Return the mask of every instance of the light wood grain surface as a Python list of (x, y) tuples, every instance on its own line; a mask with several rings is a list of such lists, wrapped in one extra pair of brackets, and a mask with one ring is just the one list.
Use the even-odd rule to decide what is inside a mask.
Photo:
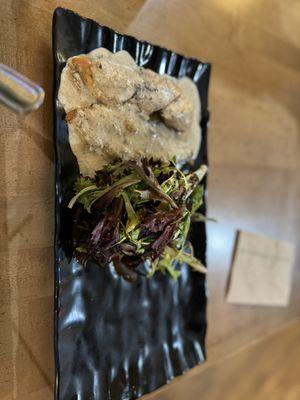
[(299, 370), (300, 366), (300, 349), (299, 345), (300, 335), (300, 324), (299, 320), (287, 325), (284, 329), (232, 353), (214, 362), (209, 362), (201, 368), (201, 372), (194, 373), (194, 371), (183, 377), (179, 378), (172, 384), (165, 388), (145, 397), (145, 400), (193, 400), (197, 399), (206, 400), (299, 400), (300, 396)]
[[(281, 328), (300, 314), (300, 293), (299, 248), (300, 234), (300, 165), (299, 161), (300, 111), (300, 4), (298, 0), (267, 0), (263, 2), (256, 0), (185, 0), (130, 0), (125, 1), (107, 0), (0, 0), (0, 60), (40, 83), (46, 90), (45, 104), (40, 110), (26, 117), (18, 117), (4, 109), (0, 108), (0, 183), (1, 187), (0, 200), (0, 387), (1, 399), (47, 400), (53, 398), (53, 274), (54, 176), (52, 138), (52, 79), (51, 24), (53, 10), (59, 5), (68, 7), (115, 29), (213, 63), (212, 83), (210, 92), (211, 124), (209, 134), (210, 173), (209, 178), (209, 213), (220, 222), (208, 226), (209, 294), (207, 347), (209, 360), (206, 367), (198, 367), (177, 383), (168, 387), (153, 395), (152, 399), (168, 399), (181, 400), (186, 392), (191, 398), (214, 398), (201, 395), (210, 389), (204, 384), (210, 364), (222, 359), (225, 367), (230, 368), (229, 355), (252, 342)], [(297, 257), (294, 274), (292, 297), (289, 307), (282, 308), (251, 307), (228, 305), (223, 299), (236, 229), (243, 229), (294, 242), (297, 247)], [(189, 378), (200, 382), (192, 392)], [(235, 395), (229, 399), (248, 399)], [(263, 400), (271, 397), (256, 397)]]

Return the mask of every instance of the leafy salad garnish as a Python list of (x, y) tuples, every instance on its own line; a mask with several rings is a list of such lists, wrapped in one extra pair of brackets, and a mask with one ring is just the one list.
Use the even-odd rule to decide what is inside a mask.
[(91, 259), (101, 266), (112, 262), (117, 273), (129, 282), (134, 282), (138, 276), (138, 267), (146, 261), (150, 261), (152, 266), (148, 276), (152, 276), (158, 271), (169, 274), (176, 280), (180, 274), (181, 263), (185, 263), (198, 272), (205, 273), (206, 269), (198, 259), (194, 257), (192, 246), (187, 243), (187, 238), (191, 220), (205, 221), (206, 217), (197, 212), (203, 202), (204, 188), (200, 183), (206, 172), (206, 166), (202, 165), (197, 171), (186, 174), (177, 167), (175, 161), (168, 162), (156, 161), (152, 159), (143, 158), (133, 161), (122, 161), (118, 160), (109, 164), (95, 174), (93, 179), (81, 176), (77, 180), (75, 184), (75, 194), (69, 203), (69, 208), (77, 207), (74, 228), (75, 253), (79, 261), (85, 264)]

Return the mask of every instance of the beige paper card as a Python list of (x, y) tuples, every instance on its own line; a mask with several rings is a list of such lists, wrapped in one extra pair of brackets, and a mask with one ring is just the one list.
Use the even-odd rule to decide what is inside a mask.
[(268, 237), (245, 232), (238, 232), (236, 247), (227, 294), (227, 301), (231, 303), (254, 305), (286, 306), (289, 302), (291, 287), (291, 281), (295, 250), (294, 245), (289, 243), (273, 239)]

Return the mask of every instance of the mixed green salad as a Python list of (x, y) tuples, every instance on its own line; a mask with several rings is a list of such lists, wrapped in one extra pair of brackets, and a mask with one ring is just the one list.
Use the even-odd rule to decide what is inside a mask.
[(205, 274), (206, 269), (199, 260), (194, 257), (192, 247), (187, 242), (187, 236), (192, 218), (202, 221), (206, 218), (197, 212), (203, 202), (204, 187), (200, 184), (206, 172), (206, 166), (202, 166), (197, 171), (186, 174), (176, 167), (176, 160), (169, 162), (156, 161), (152, 159), (141, 158), (134, 161), (125, 161), (117, 160), (109, 164), (95, 174), (95, 178), (80, 176), (75, 183), (75, 195), (69, 203), (69, 208), (76, 207), (76, 215), (74, 227), (74, 237), (76, 257), (85, 265), (90, 259), (100, 265), (106, 265), (111, 261), (117, 273), (128, 281), (133, 282), (137, 279), (139, 272), (139, 266), (146, 261), (151, 263), (151, 268), (148, 277), (159, 271), (170, 274), (175, 280), (180, 274), (181, 263), (186, 263), (195, 270)]

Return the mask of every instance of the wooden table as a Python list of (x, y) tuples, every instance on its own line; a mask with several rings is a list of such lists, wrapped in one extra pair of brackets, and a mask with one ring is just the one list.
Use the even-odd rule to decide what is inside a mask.
[[(132, 0), (128, 1), (98, 0), (2, 0), (0, 7), (0, 61), (12, 66), (41, 84), (46, 90), (45, 104), (40, 110), (26, 117), (19, 117), (2, 108), (0, 115), (1, 170), (0, 219), (1, 238), (0, 247), (0, 387), (1, 399), (44, 400), (53, 398), (53, 259), (54, 193), (52, 133), (52, 80), (51, 21), (54, 8), (59, 5), (71, 8), (80, 13), (119, 30), (175, 50), (213, 63), (212, 83), (210, 92), (211, 124), (209, 134), (210, 173), (209, 178), (209, 214), (217, 218), (220, 223), (209, 225), (208, 273), (209, 301), (208, 313), (209, 327), (207, 341), (209, 364), (224, 359), (236, 351), (284, 326), (300, 315), (300, 293), (299, 248), (300, 234), (300, 168), (299, 164), (300, 84), (300, 3), (296, 0), (267, 0), (263, 2), (252, 0), (212, 0), (208, 1), (192, 0)], [(236, 229), (248, 230), (292, 241), (297, 245), (297, 259), (293, 282), (293, 291), (290, 306), (286, 308), (243, 307), (226, 304), (224, 294)], [(182, 400), (181, 392), (191, 399), (190, 382), (200, 382), (205, 368), (197, 367), (177, 383), (170, 385), (150, 398)]]

